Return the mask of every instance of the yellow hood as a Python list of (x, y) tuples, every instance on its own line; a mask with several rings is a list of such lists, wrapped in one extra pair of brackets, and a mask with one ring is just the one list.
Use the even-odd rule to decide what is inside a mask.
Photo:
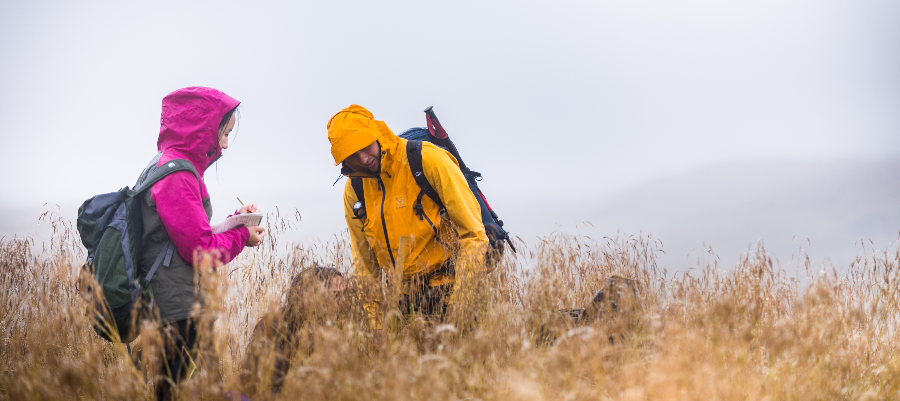
[(373, 143), (385, 134), (393, 134), (384, 122), (375, 120), (373, 115), (370, 111), (359, 105), (351, 105), (334, 115), (327, 124), (328, 138), (331, 145), (331, 152), (335, 161), (336, 166), (349, 156)]

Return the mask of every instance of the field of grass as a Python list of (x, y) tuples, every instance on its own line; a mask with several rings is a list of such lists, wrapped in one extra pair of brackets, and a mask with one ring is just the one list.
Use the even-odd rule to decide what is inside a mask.
[[(411, 327), (392, 317), (385, 319), (386, 343), (380, 344), (360, 300), (392, 295), (350, 279), (350, 291), (336, 301), (321, 285), (305, 291), (300, 343), (280, 392), (271, 392), (272, 360), (263, 353), (249, 369), (244, 363), (254, 326), (267, 311), (277, 310), (292, 276), (315, 265), (333, 265), (346, 274), (350, 271), (349, 246), (342, 238), (318, 245), (280, 243), (277, 236), (292, 228), (292, 217), (272, 218), (266, 246), (245, 253), (226, 267), (203, 263), (203, 290), (207, 299), (193, 375), (176, 390), (179, 399), (223, 399), (225, 391), (242, 390), (253, 399), (423, 400), (428, 399), (494, 400), (763, 400), (865, 400), (900, 399), (900, 285), (900, 253), (867, 250), (841, 274), (800, 263), (790, 266), (774, 266), (762, 247), (731, 265), (712, 255), (687, 272), (668, 274), (654, 262), (661, 244), (648, 236), (597, 240), (553, 234), (534, 245), (518, 244), (519, 256), (507, 255), (499, 267), (480, 276), (472, 298), (473, 317), (450, 325), (416, 323)], [(143, 350), (137, 368), (125, 346), (106, 342), (93, 333), (77, 280), (84, 259), (79, 240), (70, 223), (48, 214), (55, 234), (49, 242), (4, 238), (0, 244), (0, 323), (2, 327), (0, 399), (153, 399), (159, 340), (151, 322), (132, 346)], [(613, 274), (636, 280), (641, 305), (626, 325), (605, 321), (577, 327), (559, 316), (559, 309), (585, 306), (595, 291)]]

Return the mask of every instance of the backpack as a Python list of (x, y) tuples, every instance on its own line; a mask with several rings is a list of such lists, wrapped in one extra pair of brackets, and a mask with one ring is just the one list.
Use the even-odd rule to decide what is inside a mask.
[[(420, 189), (413, 208), (420, 219), (426, 219), (436, 234), (436, 228), (425, 214), (421, 203), (423, 196), (427, 195), (438, 207), (441, 214), (445, 214), (446, 209), (438, 194), (428, 181), (423, 171), (422, 162), (422, 142), (426, 141), (435, 144), (453, 155), (459, 163), (459, 167), (480, 207), (482, 222), (489, 239), (491, 247), (502, 254), (506, 242), (515, 254), (516, 250), (510, 239), (509, 233), (502, 228), (504, 223), (490, 206), (477, 184), (482, 178), (481, 174), (468, 168), (451, 140), (437, 118), (431, 106), (425, 110), (427, 127), (411, 128), (402, 133), (398, 136), (407, 140), (407, 156), (411, 172)], [(350, 181), (359, 202), (353, 205), (353, 211), (357, 219), (365, 217), (365, 206), (363, 186), (361, 177), (351, 177)]]
[[(143, 224), (140, 195), (169, 174), (180, 171), (189, 171), (197, 177), (197, 172), (188, 160), (176, 159), (166, 163), (148, 174), (146, 169), (138, 184), (132, 189), (125, 187), (116, 192), (97, 195), (85, 201), (78, 210), (77, 229), (88, 254), (83, 270), (96, 278), (98, 294), (93, 294), (90, 285), (86, 289), (88, 301), (95, 304), (93, 327), (98, 336), (112, 342), (129, 342), (138, 336), (134, 328), (137, 315), (146, 313), (152, 309), (152, 292), (150, 281), (160, 265), (169, 265), (175, 247), (170, 239), (145, 275), (138, 271), (142, 253)], [(141, 307), (140, 313), (132, 313), (137, 306)], [(153, 159), (158, 162), (161, 153)]]

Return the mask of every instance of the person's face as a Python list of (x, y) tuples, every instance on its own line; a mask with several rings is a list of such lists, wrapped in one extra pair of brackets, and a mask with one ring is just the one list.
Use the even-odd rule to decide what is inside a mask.
[(232, 115), (230, 119), (219, 136), (219, 145), (221, 149), (227, 149), (229, 141), (229, 136), (235, 124), (236, 120), (235, 115)]
[(342, 292), (346, 289), (346, 284), (344, 283), (343, 276), (335, 275), (330, 278), (328, 286), (331, 290), (335, 292), (335, 293)]
[(376, 174), (380, 173), (380, 144), (376, 141), (366, 147), (360, 150), (345, 159), (342, 163), (355, 171), (361, 171)]
[(335, 300), (338, 301), (342, 300), (346, 289), (346, 285), (342, 276), (334, 275), (336, 276), (332, 276), (327, 287), (331, 290)]

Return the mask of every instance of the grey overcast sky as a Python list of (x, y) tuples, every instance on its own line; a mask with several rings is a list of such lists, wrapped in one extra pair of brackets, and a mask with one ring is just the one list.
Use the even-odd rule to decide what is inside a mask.
[[(235, 195), (269, 206), (298, 207), (305, 221), (297, 228), (303, 238), (328, 238), (342, 229), (340, 186), (331, 187), (338, 174), (330, 159), (325, 124), (333, 113), (353, 103), (365, 106), (397, 132), (424, 124), (423, 108), (432, 105), (471, 166), (486, 175), (483, 188), (512, 231), (528, 239), (590, 220), (597, 234), (611, 236), (619, 229), (654, 233), (674, 238), (669, 254), (683, 255), (705, 243), (721, 243), (730, 264), (755, 239), (788, 244), (794, 235), (836, 246), (820, 250), (820, 256), (853, 255), (853, 238), (873, 238), (886, 244), (900, 229), (897, 160), (900, 155), (900, 3), (894, 1), (758, 0), (750, 1), (676, 1), (232, 2), (224, 1), (84, 2), (0, 1), (0, 170), (1, 236), (30, 232), (43, 203), (59, 204), (62, 215), (73, 218), (78, 204), (89, 196), (131, 184), (156, 150), (161, 97), (182, 86), (213, 86), (242, 101), (242, 121), (232, 149), (206, 174), (218, 220), (236, 207)], [(762, 207), (745, 194), (756, 188), (774, 204)], [(869, 214), (853, 217), (847, 211), (865, 207)], [(732, 204), (720, 215), (701, 212)], [(785, 198), (811, 200), (807, 202), (779, 203)], [(841, 220), (827, 230), (816, 224)]]

